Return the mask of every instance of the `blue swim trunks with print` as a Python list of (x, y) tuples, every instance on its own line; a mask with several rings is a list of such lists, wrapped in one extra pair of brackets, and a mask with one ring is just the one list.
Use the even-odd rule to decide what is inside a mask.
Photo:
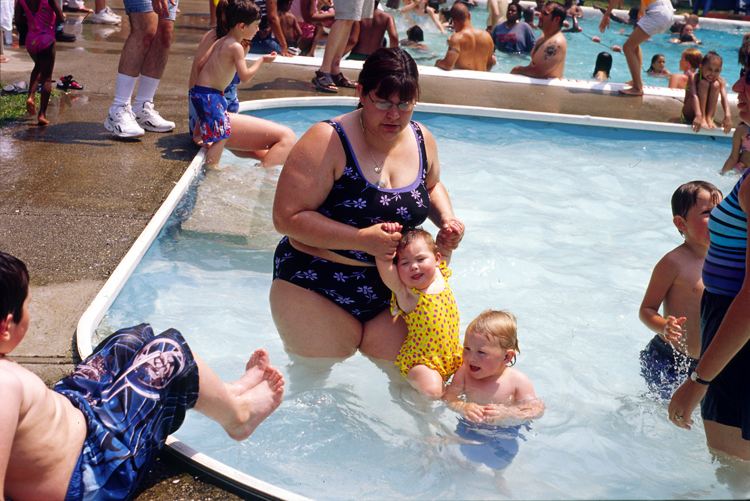
[(687, 378), (697, 365), (698, 361), (687, 356), (676, 350), (657, 334), (640, 353), (641, 374), (646, 381), (650, 394), (658, 400), (669, 402), (673, 393)]
[(460, 418), (456, 432), (459, 437), (476, 443), (460, 445), (460, 449), (464, 456), (471, 461), (484, 464), (494, 470), (502, 470), (509, 466), (519, 450), (518, 438), (526, 440), (520, 433), (522, 427), (529, 429), (528, 425), (520, 425), (507, 427), (471, 422), (465, 419)]
[(189, 92), (189, 97), (191, 102), (197, 113), (203, 143), (213, 143), (230, 137), (231, 133), (230, 122), (227, 110), (229, 105), (224, 95), (223, 91), (203, 86), (195, 85)]
[(142, 324), (137, 326), (119, 330), (100, 344), (93, 353), (70, 374), (55, 386), (53, 390), (68, 398), (86, 416), (88, 433), (68, 488), (66, 501), (111, 500), (129, 499), (143, 476), (156, 458), (168, 435), (177, 430), (183, 422), (187, 410), (193, 408), (198, 398), (199, 378), (196, 362), (186, 342), (178, 331), (171, 329), (155, 336), (150, 325)]

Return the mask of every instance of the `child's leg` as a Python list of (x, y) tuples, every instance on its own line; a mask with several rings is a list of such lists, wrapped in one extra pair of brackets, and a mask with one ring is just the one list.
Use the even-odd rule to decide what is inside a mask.
[(26, 102), (26, 107), (27, 113), (36, 115), (37, 111), (35, 103), (36, 90), (39, 80), (41, 66), (36, 55), (29, 53), (30, 56), (35, 63), (35, 65), (32, 70), (29, 83), (29, 90)]
[(40, 105), (38, 119), (40, 125), (47, 125), (49, 122), (46, 117), (47, 108), (51, 93), (52, 86), (51, 85), (52, 74), (54, 69), (56, 54), (56, 44), (52, 43), (49, 47), (38, 54), (38, 61), (40, 65), (40, 71), (39, 80), (42, 86), (41, 90)]
[(423, 395), (432, 399), (438, 399), (442, 397), (444, 390), (444, 383), (440, 374), (436, 371), (424, 365), (416, 365), (410, 369), (406, 377), (410, 384)]
[(224, 139), (208, 144), (203, 145), (208, 147), (208, 152), (206, 153), (205, 162), (206, 166), (210, 168), (217, 168), (225, 145), (228, 139)]
[(720, 84), (718, 80), (711, 83), (708, 87), (708, 92), (707, 92), (705, 112), (704, 116), (707, 128), (717, 128), (713, 118), (714, 117), (718, 101), (720, 90)]
[(232, 134), (227, 141), (226, 148), (242, 157), (260, 158), (262, 167), (270, 167), (284, 164), (291, 149), (296, 142), (296, 138), (292, 130), (279, 124), (248, 115), (232, 114), (231, 119)]
[[(259, 378), (258, 376), (259, 364), (252, 365), (253, 359), (247, 364), (249, 368), (240, 379), (230, 384), (223, 383), (213, 370), (198, 356), (194, 354), (199, 374), (199, 394), (195, 409), (220, 424), (231, 438), (239, 441), (248, 438), (261, 422), (267, 418), (282, 402), (284, 381), (280, 372), (270, 366), (266, 366)], [(238, 396), (234, 393), (244, 388), (248, 388)]]
[[(700, 125), (704, 128), (709, 128), (708, 123), (712, 122), (713, 115), (709, 116), (706, 114), (708, 106), (709, 92), (711, 85), (709, 82), (703, 79), (697, 84), (697, 93), (699, 101), (699, 105), (703, 116), (703, 123)], [(714, 106), (714, 112), (715, 110), (715, 104)]]
[(622, 94), (639, 96), (643, 94), (643, 84), (641, 75), (642, 63), (642, 54), (640, 44), (647, 40), (649, 37), (641, 27), (636, 26), (633, 32), (623, 46), (623, 53), (625, 54), (627, 62), (632, 78), (633, 83), (632, 88), (620, 90)]

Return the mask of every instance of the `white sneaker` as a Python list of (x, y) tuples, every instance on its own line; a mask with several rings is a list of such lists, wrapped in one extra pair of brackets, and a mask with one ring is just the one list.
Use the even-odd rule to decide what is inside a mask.
[(129, 104), (125, 106), (112, 107), (104, 123), (106, 129), (114, 133), (117, 137), (130, 138), (135, 138), (143, 136), (146, 132), (137, 124), (135, 117)]
[(175, 127), (175, 123), (164, 119), (153, 108), (153, 102), (144, 102), (142, 109), (135, 112), (135, 117), (139, 126), (148, 131), (155, 132), (171, 132)]
[(117, 18), (108, 12), (106, 8), (99, 12), (92, 15), (92, 23), (112, 25), (116, 25), (121, 23), (121, 19)]
[(121, 22), (122, 18), (122, 17), (115, 13), (107, 6), (105, 9), (108, 14), (116, 19)]

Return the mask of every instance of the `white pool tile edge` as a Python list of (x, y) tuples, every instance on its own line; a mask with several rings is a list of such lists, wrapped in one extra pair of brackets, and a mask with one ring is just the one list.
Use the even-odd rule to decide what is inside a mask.
[[(130, 276), (196, 177), (201, 172), (206, 150), (201, 149), (141, 234), (116, 268), (80, 319), (76, 331), (76, 339), (79, 356), (84, 359), (93, 352), (92, 338), (96, 328)], [(586, 116), (568, 115), (466, 106), (419, 103), (417, 110), (421, 112), (468, 115), (549, 122), (677, 133), (694, 134), (688, 125), (647, 122)], [(259, 480), (211, 458), (170, 436), (165, 444), (174, 454), (212, 471), (236, 484), (286, 500), (301, 501), (309, 499)], [(357, 97), (304, 97), (300, 98), (282, 98), (240, 102), (240, 111), (247, 111), (295, 106), (356, 106)], [(699, 134), (719, 136), (721, 132), (701, 130)]]

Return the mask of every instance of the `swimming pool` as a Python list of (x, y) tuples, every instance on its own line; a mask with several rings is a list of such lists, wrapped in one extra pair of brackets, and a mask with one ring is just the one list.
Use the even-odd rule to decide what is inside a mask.
[[(676, 36), (669, 32), (655, 36), (642, 45), (643, 56), (644, 86), (668, 87), (668, 79), (646, 76), (652, 56), (656, 54), (664, 54), (667, 62), (666, 69), (673, 73), (679, 73), (679, 62), (683, 51), (694, 46), (704, 54), (710, 50), (715, 50), (724, 58), (723, 75), (729, 82), (736, 73), (737, 65), (737, 49), (741, 46), (743, 34), (750, 31), (750, 23), (732, 23), (701, 19), (702, 28), (695, 32), (697, 38), (703, 42), (699, 45), (673, 44), (668, 41)], [(633, 28), (612, 21), (605, 34), (601, 34), (598, 28), (602, 15), (591, 7), (584, 7), (584, 18), (579, 21), (582, 33), (565, 33), (568, 47), (564, 77), (570, 79), (591, 80), (596, 56), (604, 50), (613, 55), (613, 66), (610, 74), (612, 82), (623, 83), (631, 79), (624, 55), (610, 50), (613, 45), (622, 46)], [(395, 11), (386, 9), (394, 15), (399, 36), (406, 39), (406, 30), (416, 22), (424, 29), (425, 43), (430, 49), (427, 53), (406, 48), (420, 65), (433, 66), (436, 60), (445, 56), (447, 35), (441, 35), (433, 23), (424, 17), (402, 15)], [(509, 54), (495, 51), (498, 62), (492, 72), (509, 73), (514, 66), (530, 64), (529, 55)], [(485, 7), (479, 6), (471, 10), (473, 27), (482, 28), (486, 26), (487, 12)], [(593, 36), (601, 38), (601, 44), (590, 41)], [(541, 36), (541, 30), (535, 30), (535, 37)], [(621, 10), (621, 14), (627, 19), (627, 12)], [(317, 55), (322, 57), (322, 47)]]
[[(182, 331), (191, 345), (225, 379), (235, 377), (254, 348), (265, 346), (289, 383), (283, 404), (247, 441), (238, 444), (226, 438), (219, 426), (193, 412), (175, 437), (231, 467), (292, 492), (319, 499), (477, 499), (503, 496), (518, 499), (729, 498), (735, 494), (724, 482), (724, 469), (711, 463), (700, 424), (689, 434), (667, 422), (665, 406), (649, 397), (639, 372), (638, 353), (653, 335), (638, 321), (637, 310), (655, 262), (682, 240), (670, 221), (669, 200), (676, 186), (692, 179), (706, 179), (727, 193), (737, 178), (717, 175), (729, 151), (730, 137), (659, 132), (687, 127), (661, 125), (648, 132), (614, 127), (649, 127), (620, 121), (577, 118), (578, 123), (600, 123), (602, 127), (550, 123), (558, 118), (529, 113), (516, 115), (541, 119), (535, 122), (507, 120), (501, 111), (422, 105), (418, 108), (476, 115), (415, 114), (437, 138), (443, 179), (468, 233), (452, 260), (452, 283), (462, 316), (462, 329), (486, 307), (509, 309), (519, 318), (520, 353), (516, 367), (530, 377), (548, 412), (521, 435), (520, 450), (500, 481), (485, 467), (466, 460), (455, 436), (457, 416), (440, 404), (422, 405), (399, 375), (359, 355), (338, 363), (326, 374), (313, 363), (293, 363), (284, 352), (270, 316), (268, 303), (273, 251), (278, 238), (269, 220), (275, 177), (225, 152), (225, 171), (200, 174), (127, 281), (96, 331), (100, 337), (120, 327), (149, 320), (158, 331), (172, 326)], [(292, 127), (298, 137), (314, 122), (352, 109), (353, 99), (345, 107), (269, 109), (253, 113)], [(104, 302), (118, 294), (110, 287), (98, 301)], [(331, 100), (291, 100), (291, 102), (338, 102)]]

